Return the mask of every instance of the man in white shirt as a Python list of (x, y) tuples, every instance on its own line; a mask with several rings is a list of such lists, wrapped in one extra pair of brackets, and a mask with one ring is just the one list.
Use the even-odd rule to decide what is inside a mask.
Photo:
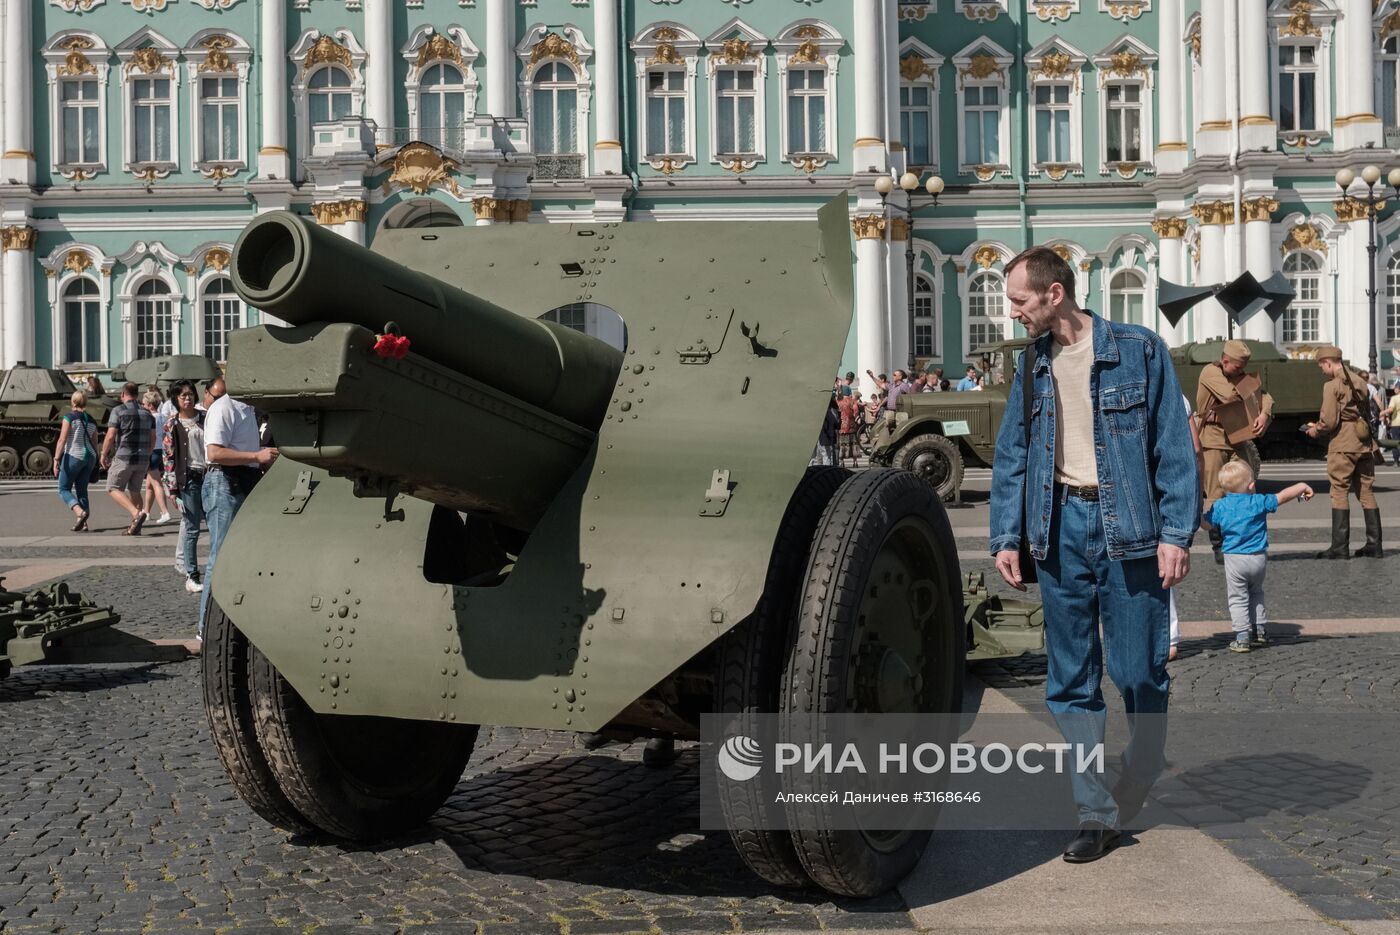
[(209, 533), (210, 552), (203, 579), (206, 584), (201, 594), (198, 634), (202, 638), (215, 562), (223, 539), (231, 522), (258, 478), (279, 457), (278, 449), (261, 446), (256, 414), (252, 407), (227, 395), (224, 383), (221, 377), (210, 384), (209, 391), (214, 400), (205, 417), (204, 436), (208, 469), (203, 483), (202, 502)]

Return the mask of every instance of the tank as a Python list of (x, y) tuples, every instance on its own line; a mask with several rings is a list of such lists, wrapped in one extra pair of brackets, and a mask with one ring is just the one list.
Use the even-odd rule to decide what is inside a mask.
[[(213, 574), (203, 656), (204, 701), (215, 746), (240, 797), (266, 820), (287, 829), (368, 842), (400, 834), (430, 817), (456, 785), (482, 724), (588, 732), (611, 738), (695, 739), (706, 713), (959, 710), (968, 629), (955, 541), (942, 505), (929, 486), (906, 471), (808, 468), (850, 324), (852, 264), (846, 198), (824, 208), (817, 223), (606, 223), (383, 231), (370, 251), (291, 214), (271, 212), (250, 223), (232, 251), (233, 285), (245, 301), (291, 324), (235, 331), (226, 376), (230, 394), (266, 412), (283, 455), (250, 494), (225, 538)], [(891, 888), (919, 859), (930, 833), (906, 830), (881, 837), (878, 848), (858, 832), (767, 831), (734, 823), (741, 858), (767, 882), (865, 897)], [(573, 302), (610, 307), (626, 321), (625, 351), (538, 318)], [(765, 781), (719, 784), (726, 814), (750, 815), (775, 792)], [(846, 581), (849, 600), (829, 602), (828, 581)]]
[[(1253, 442), (1263, 460), (1304, 456), (1318, 453), (1322, 447), (1299, 432), (1302, 425), (1318, 418), (1324, 377), (1314, 361), (1290, 359), (1271, 343), (1246, 339), (1252, 353), (1246, 371), (1258, 375), (1264, 388), (1274, 399), (1273, 420), (1263, 436)], [(1194, 407), (1200, 372), (1206, 365), (1218, 362), (1223, 354), (1224, 338), (1200, 342), (1190, 342), (1172, 349), (1172, 360), (1182, 387)]]
[(202, 355), (184, 354), (141, 359), (133, 361), (112, 371), (112, 380), (118, 386), (129, 381), (144, 387), (154, 384), (164, 393), (168, 393), (169, 387), (174, 383), (186, 380), (199, 384), (221, 376), (221, 371), (213, 361)]
[[(62, 369), (41, 368), (20, 362), (0, 376), (0, 477), (20, 475), (47, 477), (52, 475), (54, 445), (59, 435), (62, 417), (71, 410), (71, 396), (76, 387)], [(109, 410), (117, 402), (107, 397), (88, 401), (87, 412), (99, 426), (105, 423)]]

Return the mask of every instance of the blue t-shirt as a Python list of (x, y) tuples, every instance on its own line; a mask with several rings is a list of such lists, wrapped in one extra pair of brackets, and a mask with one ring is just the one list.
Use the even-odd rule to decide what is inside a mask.
[(1277, 512), (1278, 498), (1272, 494), (1263, 495), (1257, 494), (1226, 493), (1224, 497), (1216, 502), (1205, 515), (1205, 519), (1219, 528), (1223, 536), (1222, 552), (1232, 554), (1257, 554), (1266, 552), (1268, 547), (1266, 514)]
[(957, 391), (964, 391), (975, 390), (977, 387), (977, 382), (975, 378), (967, 377), (963, 377), (958, 383), (956, 387)]

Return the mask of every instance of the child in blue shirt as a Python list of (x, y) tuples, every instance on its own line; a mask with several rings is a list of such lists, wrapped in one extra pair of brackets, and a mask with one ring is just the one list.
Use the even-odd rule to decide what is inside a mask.
[(1276, 494), (1256, 494), (1250, 466), (1239, 459), (1222, 466), (1219, 476), (1225, 495), (1207, 511), (1204, 518), (1220, 529), (1223, 536), (1222, 550), (1227, 586), (1227, 598), (1235, 638), (1228, 648), (1234, 652), (1247, 653), (1254, 647), (1268, 646), (1263, 588), (1268, 548), (1266, 515), (1275, 512), (1279, 504), (1300, 498), (1306, 501), (1312, 497), (1313, 491), (1306, 483), (1295, 484)]

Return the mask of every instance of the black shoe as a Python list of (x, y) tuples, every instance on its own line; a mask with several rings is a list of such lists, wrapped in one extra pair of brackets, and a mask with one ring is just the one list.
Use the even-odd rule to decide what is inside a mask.
[(1119, 779), (1112, 792), (1113, 797), (1118, 805), (1120, 825), (1125, 824), (1135, 818), (1140, 812), (1151, 787), (1124, 774)]
[(1349, 545), (1350, 514), (1348, 509), (1340, 509), (1333, 508), (1331, 512), (1332, 523), (1331, 534), (1332, 538), (1329, 549), (1316, 553), (1314, 557), (1322, 559), (1349, 559), (1351, 555)]
[(1087, 863), (1101, 858), (1117, 843), (1120, 836), (1120, 832), (1099, 822), (1090, 820), (1081, 824), (1080, 830), (1067, 847), (1062, 856), (1064, 861), (1072, 863)]
[(645, 765), (652, 768), (660, 768), (671, 765), (676, 759), (674, 740), (670, 738), (652, 738), (647, 743), (644, 749), (642, 758)]
[(1357, 557), (1368, 557), (1379, 558), (1383, 557), (1382, 532), (1380, 513), (1378, 508), (1368, 508), (1363, 510), (1365, 524), (1366, 538), (1365, 545), (1353, 553)]

